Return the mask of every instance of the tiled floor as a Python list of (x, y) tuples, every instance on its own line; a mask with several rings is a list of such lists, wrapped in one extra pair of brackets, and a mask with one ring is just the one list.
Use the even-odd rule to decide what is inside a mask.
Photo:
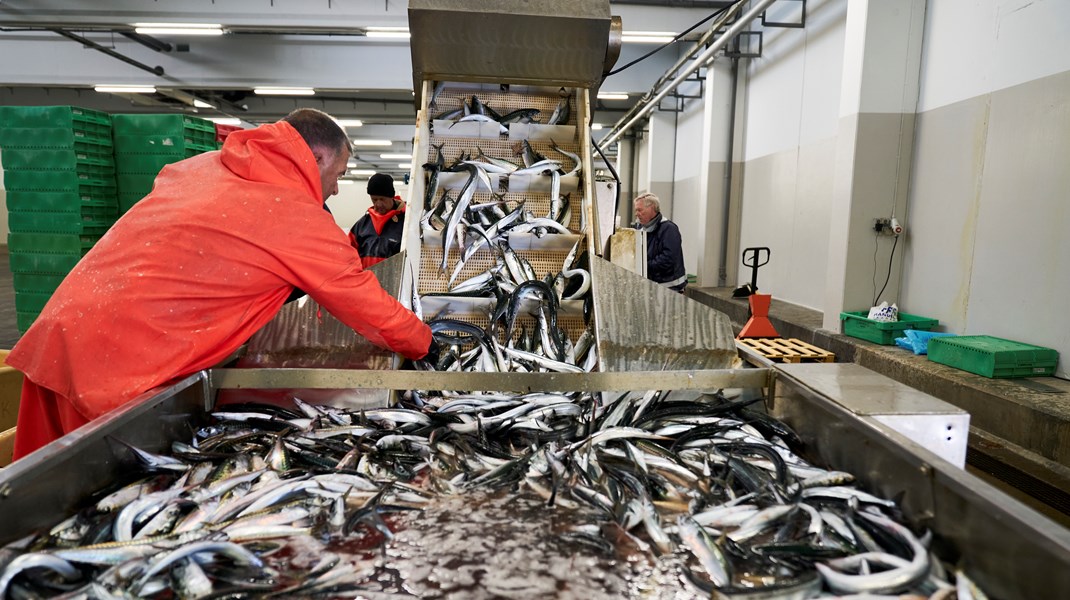
[(17, 322), (14, 291), (13, 286), (13, 278), (10, 269), (7, 249), (4, 245), (0, 250), (0, 349), (10, 349), (18, 340), (20, 336), (17, 326)]

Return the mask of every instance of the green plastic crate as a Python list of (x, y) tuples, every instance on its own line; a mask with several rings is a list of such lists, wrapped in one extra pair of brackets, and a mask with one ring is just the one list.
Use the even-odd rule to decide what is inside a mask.
[(119, 194), (118, 204), (119, 214), (124, 214), (137, 203), (143, 199), (148, 193), (134, 192), (123, 192)]
[(86, 209), (84, 213), (68, 212), (19, 211), (9, 213), (8, 223), (10, 232), (31, 233), (49, 233), (102, 236), (114, 223), (118, 215), (117, 208)]
[(13, 274), (56, 274), (61, 273), (65, 274), (70, 272), (88, 249), (77, 254), (67, 254), (18, 252), (10, 251), (9, 256), (9, 265)]
[(88, 187), (82, 192), (33, 192), (11, 191), (7, 193), (6, 201), (9, 212), (22, 211), (67, 212), (82, 213), (85, 208), (104, 208), (117, 209), (117, 189), (114, 185), (107, 187)]
[(83, 173), (72, 170), (5, 170), (4, 175), (5, 188), (10, 191), (41, 192), (72, 192), (79, 193), (87, 187), (110, 187), (114, 189), (115, 183), (114, 167), (110, 167), (110, 172)]
[(213, 137), (209, 137), (206, 133), (197, 131), (190, 131), (179, 134), (161, 134), (134, 136), (114, 136), (113, 143), (116, 154), (136, 154), (185, 153), (190, 150), (189, 156), (202, 152), (216, 150), (217, 145)]
[(39, 312), (25, 312), (17, 311), (17, 324), (20, 334), (24, 334), (30, 327), (39, 315)]
[(894, 322), (881, 322), (872, 320), (867, 317), (869, 311), (859, 311), (855, 312), (841, 312), (840, 317), (843, 324), (843, 331), (846, 335), (883, 345), (894, 345), (895, 337), (903, 337), (903, 331), (909, 329), (929, 331), (938, 324), (938, 320), (922, 317), (901, 312), (898, 315), (899, 320)]
[(0, 148), (22, 148), (26, 149), (41, 148), (69, 148), (77, 151), (101, 154), (111, 153), (113, 145), (111, 130), (100, 133), (79, 131), (68, 128), (14, 128), (5, 126), (0, 128)]
[(14, 170), (31, 169), (92, 171), (89, 167), (103, 166), (115, 168), (115, 160), (110, 147), (100, 146), (108, 153), (92, 153), (88, 151), (78, 151), (72, 148), (36, 148), (32, 149), (16, 148), (3, 148), (0, 154), (0, 162), (5, 170), (10, 169)]
[(104, 112), (72, 106), (0, 106), (0, 122), (10, 127), (75, 128), (98, 126), (110, 127), (112, 123), (112, 116)]
[(188, 150), (180, 154), (117, 154), (115, 157), (117, 172), (121, 174), (127, 173), (131, 174), (140, 173), (158, 173), (164, 167), (201, 153), (203, 151), (192, 151)]
[(187, 129), (205, 131), (210, 131), (215, 136), (215, 127), (213, 122), (197, 117), (181, 114), (116, 114), (111, 116), (111, 121), (116, 135), (146, 135), (181, 132)]
[(49, 273), (13, 273), (13, 285), (16, 293), (23, 292), (51, 293), (56, 289), (65, 278), (67, 274)]
[(16, 311), (31, 313), (38, 313), (42, 310), (52, 294), (52, 292), (22, 292), (16, 291), (15, 296), (15, 301)]
[(124, 196), (130, 194), (140, 194), (142, 197), (146, 195), (152, 190), (157, 174), (155, 173), (119, 173), (116, 177), (120, 196)]
[(81, 256), (86, 252), (99, 240), (99, 236), (66, 234), (31, 233), (11, 232), (8, 236), (8, 246), (10, 254), (23, 253), (61, 254)]
[(1058, 352), (1052, 349), (986, 335), (960, 336), (933, 339), (928, 342), (928, 360), (991, 378), (1003, 378), (1045, 376), (1053, 375), (1058, 363)]

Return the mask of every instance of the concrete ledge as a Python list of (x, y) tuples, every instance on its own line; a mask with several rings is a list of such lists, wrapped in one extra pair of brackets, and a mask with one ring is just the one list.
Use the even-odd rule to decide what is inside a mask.
[[(796, 338), (835, 353), (837, 362), (853, 362), (970, 412), (972, 428), (1000, 441), (1003, 451), (1018, 457), (1012, 461), (1015, 467), (1070, 494), (1070, 382), (1053, 377), (1010, 379), (990, 379), (936, 363), (895, 346), (884, 346), (822, 329), (822, 312), (774, 299), (770, 311), (770, 320), (781, 336)], [(687, 292), (691, 298), (726, 313), (738, 333), (749, 317), (748, 300), (732, 298), (730, 288), (689, 288)], [(982, 441), (971, 436), (970, 447)]]

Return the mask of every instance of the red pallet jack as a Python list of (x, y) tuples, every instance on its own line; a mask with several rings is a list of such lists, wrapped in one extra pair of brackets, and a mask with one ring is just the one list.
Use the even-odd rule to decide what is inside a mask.
[(758, 268), (769, 262), (771, 252), (768, 247), (752, 247), (744, 249), (742, 256), (743, 265), (752, 268), (751, 282), (740, 287), (733, 291), (733, 297), (739, 298), (748, 297), (751, 315), (736, 339), (751, 338), (780, 338), (768, 317), (772, 296), (768, 294), (758, 294), (757, 279)]

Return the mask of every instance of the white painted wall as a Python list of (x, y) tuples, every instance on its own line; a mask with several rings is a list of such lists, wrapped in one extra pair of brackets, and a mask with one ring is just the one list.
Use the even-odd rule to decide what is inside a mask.
[[(766, 29), (762, 58), (748, 61), (748, 84), (743, 155), (745, 159), (740, 247), (771, 247), (771, 262), (760, 271), (759, 288), (785, 301), (821, 309), (824, 299), (823, 288), (827, 270), (829, 220), (844, 57), (846, 0), (810, 1), (805, 29)], [(750, 269), (741, 269), (737, 284), (750, 280)]]
[(919, 105), (920, 112), (1070, 70), (1070, 2), (1059, 0), (1036, 1), (1030, 0), (940, 0), (928, 2), (925, 32), (921, 95)]
[(702, 150), (704, 139), (704, 106), (702, 100), (692, 100), (682, 113), (678, 115), (675, 151), (674, 189), (672, 209), (671, 213), (664, 214), (680, 227), (686, 273), (695, 275), (698, 271), (698, 252), (703, 247), (705, 236), (709, 234), (701, 217), (704, 213), (703, 207), (708, 199), (704, 196), (701, 178), (705, 176), (706, 165), (703, 159), (705, 154)]
[(944, 329), (957, 333), (993, 335), (1057, 349), (1063, 357), (1058, 375), (1067, 377), (1070, 352), (1070, 327), (1066, 327), (1065, 306), (1070, 294), (1070, 242), (1070, 213), (1065, 204), (1070, 191), (1070, 67), (1070, 3), (985, 0), (970, 2), (950, 0), (929, 4), (922, 61), (921, 104), (909, 203), (908, 242), (904, 256), (903, 302), (920, 314), (940, 319)]

